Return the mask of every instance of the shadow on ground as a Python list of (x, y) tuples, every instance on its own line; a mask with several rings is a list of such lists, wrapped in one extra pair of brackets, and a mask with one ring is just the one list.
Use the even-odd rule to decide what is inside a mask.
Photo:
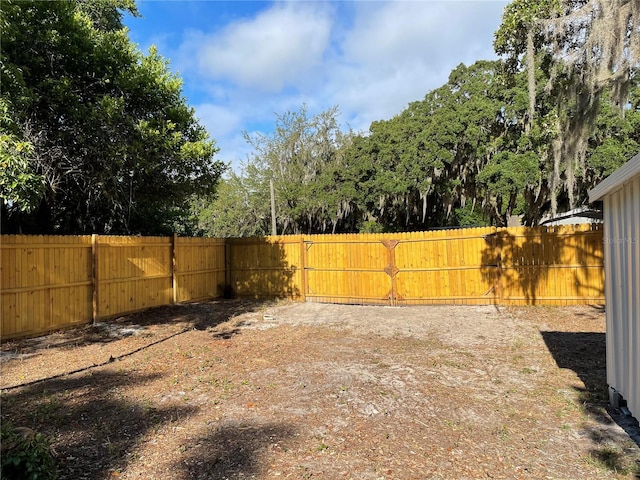
[(132, 451), (147, 433), (168, 423), (175, 422), (196, 412), (194, 407), (183, 405), (160, 408), (147, 408), (144, 403), (133, 402), (122, 397), (118, 392), (131, 386), (155, 380), (158, 375), (141, 375), (132, 373), (92, 372), (83, 375), (52, 380), (2, 394), (2, 421), (8, 421), (17, 426), (27, 425), (45, 436), (55, 439), (53, 448), (59, 469), (59, 479), (83, 479), (90, 480), (107, 478), (110, 474), (126, 468)]
[[(589, 427), (585, 428), (587, 434), (596, 446), (591, 452), (592, 457), (606, 468), (616, 472), (635, 473), (636, 478), (640, 478), (640, 464), (625, 455), (631, 440), (640, 446), (640, 428), (636, 419), (622, 413), (621, 409), (611, 408), (608, 403), (608, 387), (606, 379), (606, 348), (605, 333), (587, 332), (574, 332), (542, 331), (541, 334), (558, 367), (574, 371), (584, 384), (584, 388), (572, 387), (577, 391), (579, 404), (589, 416), (598, 422), (598, 428)], [(625, 433), (614, 427), (616, 423)]]
[(237, 478), (254, 478), (251, 476), (267, 473), (260, 471), (266, 466), (265, 458), (269, 452), (288, 448), (297, 431), (289, 425), (278, 423), (256, 424), (231, 421), (218, 426), (209, 434), (194, 441), (193, 446), (189, 449), (180, 463), (175, 465), (176, 479), (214, 479)]
[[(186, 329), (204, 330), (211, 329), (239, 315), (254, 311), (258, 311), (272, 304), (273, 300), (266, 301), (239, 299), (234, 300), (213, 300), (205, 302), (171, 305), (149, 309), (142, 312), (125, 315), (118, 318), (64, 331), (54, 333), (41, 337), (3, 342), (2, 349), (3, 355), (9, 357), (13, 355), (38, 355), (42, 350), (58, 347), (77, 347), (97, 343), (106, 344), (134, 334), (139, 330), (150, 326), (164, 324), (180, 324)], [(218, 332), (218, 337), (229, 338), (241, 330), (235, 329), (232, 331)]]

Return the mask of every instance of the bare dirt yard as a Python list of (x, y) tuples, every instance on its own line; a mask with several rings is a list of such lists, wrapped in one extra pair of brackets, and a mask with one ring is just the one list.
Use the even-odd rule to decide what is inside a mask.
[(257, 303), (235, 300), (165, 307), (92, 326), (28, 340), (5, 342), (2, 346), (2, 419), (51, 436), (61, 479), (457, 479), (640, 479), (639, 430), (634, 420), (606, 407), (604, 312), (596, 307), (548, 308), (544, 307), (510, 308), (453, 306), (379, 307), (293, 303)]

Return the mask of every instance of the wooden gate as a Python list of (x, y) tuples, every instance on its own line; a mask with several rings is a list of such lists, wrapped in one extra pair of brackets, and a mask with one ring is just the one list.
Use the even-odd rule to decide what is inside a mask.
[(340, 303), (401, 305), (420, 304), (491, 304), (497, 302), (496, 275), (496, 262), (493, 256), (495, 242), (490, 236), (496, 229), (482, 229), (390, 234), (313, 236), (304, 238), (304, 257), (305, 296), (308, 301)]
[(390, 256), (393, 251), (386, 242), (372, 235), (330, 235), (309, 237), (304, 240), (304, 276), (305, 296), (307, 301), (358, 304), (394, 304), (394, 290)]

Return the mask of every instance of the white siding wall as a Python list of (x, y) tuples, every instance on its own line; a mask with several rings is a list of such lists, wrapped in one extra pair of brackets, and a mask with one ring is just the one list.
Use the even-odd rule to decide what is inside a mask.
[(629, 409), (636, 418), (640, 418), (640, 175), (637, 175), (620, 189), (607, 195), (604, 199), (605, 279), (606, 304), (607, 380), (609, 385), (617, 390), (627, 401)]

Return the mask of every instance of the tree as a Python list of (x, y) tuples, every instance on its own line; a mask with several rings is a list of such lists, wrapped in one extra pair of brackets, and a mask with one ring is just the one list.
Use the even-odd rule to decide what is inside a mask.
[(0, 188), (1, 196), (10, 208), (19, 212), (31, 212), (36, 208), (44, 191), (45, 183), (44, 176), (35, 172), (32, 165), (35, 163), (33, 143), (16, 135), (16, 128), (9, 113), (10, 109), (6, 101), (0, 97), (0, 168)]
[(217, 149), (183, 97), (181, 79), (169, 71), (168, 63), (153, 49), (144, 56), (130, 40), (121, 20), (123, 11), (137, 13), (133, 0), (85, 0), (77, 2), (2, 2), (2, 101), (7, 113), (2, 121), (3, 153), (13, 144), (26, 146), (21, 157), (9, 154), (15, 161), (20, 158), (23, 187), (19, 196), (6, 186), (17, 184), (15, 174), (5, 170), (1, 193), (4, 215), (3, 230), (49, 233), (164, 233), (189, 230), (188, 207), (192, 197), (213, 192), (225, 165), (212, 159)]
[[(226, 195), (219, 195), (214, 203), (198, 210), (201, 225), (205, 225), (207, 234), (230, 236), (260, 235), (270, 232), (270, 221), (269, 182), (273, 181), (275, 187), (277, 228), (279, 234), (317, 233), (330, 231), (335, 232), (350, 221), (349, 196), (343, 194), (336, 179), (347, 167), (342, 153), (353, 137), (352, 131), (342, 132), (338, 123), (339, 112), (336, 106), (313, 116), (309, 116), (305, 105), (298, 111), (289, 111), (276, 116), (275, 128), (271, 134), (245, 135), (247, 142), (254, 148), (240, 176), (231, 175), (225, 182)], [(241, 212), (229, 207), (231, 199), (237, 199)]]
[(267, 190), (261, 178), (256, 184), (257, 177), (253, 174), (246, 172), (242, 176), (230, 171), (227, 177), (222, 179), (214, 196), (195, 198), (192, 207), (194, 214), (197, 219), (197, 231), (203, 235), (220, 238), (230, 238), (264, 236), (270, 234), (269, 190)]
[[(368, 136), (356, 139), (352, 147), (346, 154), (349, 166), (357, 166), (359, 173), (354, 180), (367, 182), (363, 197), (358, 199), (366, 220), (378, 222), (384, 230), (418, 230), (450, 224), (460, 218), (469, 200), (471, 213), (480, 211), (482, 207), (474, 205), (476, 200), (484, 201), (484, 194), (477, 189), (476, 177), (492, 155), (494, 139), (503, 133), (498, 118), (504, 106), (498, 74), (501, 67), (499, 62), (480, 61), (469, 67), (461, 64), (451, 73), (447, 84), (427, 94), (423, 100), (411, 103), (407, 109), (392, 119), (372, 123)], [(457, 209), (461, 209), (458, 215), (453, 215)]]
[[(447, 84), (428, 93), (423, 100), (411, 103), (407, 109), (392, 119), (373, 123), (367, 136), (356, 137), (345, 154), (347, 168), (341, 172), (336, 183), (339, 191), (348, 192), (353, 211), (359, 212), (361, 226), (374, 222), (383, 230), (413, 230), (452, 225), (478, 225), (488, 222), (505, 227), (511, 215), (522, 215), (525, 225), (535, 225), (551, 210), (553, 201), (562, 208), (585, 201), (588, 190), (609, 171), (616, 168), (638, 147), (639, 119), (637, 81), (632, 82), (629, 103), (623, 114), (607, 100), (601, 103), (596, 113), (595, 128), (587, 138), (584, 166), (574, 171), (575, 190), (571, 199), (567, 190), (560, 192), (554, 190), (555, 163), (553, 153), (556, 137), (554, 120), (562, 109), (557, 105), (558, 95), (542, 87), (548, 80), (544, 68), (536, 71), (536, 101), (535, 118), (531, 119), (528, 89), (530, 72), (519, 70), (513, 72), (506, 61), (480, 61), (468, 67), (461, 65), (452, 71)], [(543, 53), (538, 53), (538, 65), (544, 65), (550, 59)], [(602, 98), (607, 99), (612, 90), (605, 90)]]
[(552, 118), (547, 118), (547, 129), (553, 130), (555, 138), (550, 146), (549, 158), (552, 163), (550, 182), (551, 211), (558, 210), (558, 198), (566, 193), (571, 208), (579, 201), (579, 174), (585, 170), (589, 138), (595, 127), (596, 118), (600, 110), (600, 101), (605, 94), (623, 112), (627, 105), (628, 92), (636, 74), (640, 60), (640, 0), (515, 0), (505, 8), (502, 25), (496, 33), (494, 44), (497, 54), (506, 55), (514, 73), (523, 65), (529, 75), (529, 124), (533, 122), (537, 110), (535, 72), (538, 67), (545, 71), (547, 79), (546, 91), (554, 95), (556, 108)]

